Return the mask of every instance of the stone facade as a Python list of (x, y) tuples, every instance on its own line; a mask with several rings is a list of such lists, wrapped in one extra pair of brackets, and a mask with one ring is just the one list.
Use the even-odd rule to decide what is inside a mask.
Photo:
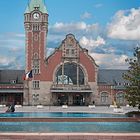
[[(98, 67), (95, 62), (93, 58), (88, 54), (88, 50), (81, 47), (73, 34), (68, 34), (59, 47), (55, 49), (52, 55), (48, 56), (49, 57), (45, 56), (45, 51), (46, 53), (45, 47), (47, 42), (46, 38), (48, 30), (48, 13), (45, 11), (44, 13), (40, 7), (36, 6), (35, 1), (32, 0), (30, 4), (28, 5), (27, 9), (33, 9), (31, 10), (26, 10), (25, 15), (24, 13), (25, 19), (26, 43), (26, 72), (33, 70), (33, 78), (26, 82), (24, 90), (24, 104), (27, 105), (41, 104), (48, 105), (59, 105), (63, 104), (74, 105), (86, 105), (91, 104), (94, 102), (98, 105), (106, 105), (111, 104), (114, 99), (114, 90), (112, 89), (112, 85), (106, 85), (98, 83)], [(42, 6), (44, 3), (40, 1)]]

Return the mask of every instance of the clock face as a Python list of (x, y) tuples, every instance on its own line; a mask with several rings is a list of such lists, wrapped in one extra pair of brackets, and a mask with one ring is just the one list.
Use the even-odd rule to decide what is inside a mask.
[(34, 19), (39, 19), (40, 16), (39, 13), (34, 13), (33, 16)]

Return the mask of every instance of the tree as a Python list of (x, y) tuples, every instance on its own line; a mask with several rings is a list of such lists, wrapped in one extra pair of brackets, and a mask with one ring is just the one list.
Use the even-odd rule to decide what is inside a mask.
[(129, 83), (130, 84), (126, 85), (126, 98), (128, 101), (130, 106), (134, 106), (132, 107), (138, 106), (138, 109), (140, 109), (140, 47), (137, 47), (134, 52), (134, 57), (130, 59), (127, 59), (126, 62), (129, 63), (129, 68), (127, 72), (128, 73), (126, 73), (123, 75), (124, 79), (128, 81)]

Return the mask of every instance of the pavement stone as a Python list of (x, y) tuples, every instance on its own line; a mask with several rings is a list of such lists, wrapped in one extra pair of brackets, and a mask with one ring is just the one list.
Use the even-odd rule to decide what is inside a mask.
[[(103, 113), (116, 114), (118, 114), (114, 112), (113, 109), (114, 109), (113, 107), (101, 106), (97, 106), (94, 108), (90, 108), (87, 106), (68, 106), (68, 108), (62, 108), (62, 106), (43, 106), (43, 108), (37, 108), (37, 106), (24, 106), (20, 107), (17, 107), (15, 110), (15, 112), (81, 112), (96, 113)], [(131, 111), (135, 111), (139, 109), (136, 108), (123, 106), (122, 105), (123, 111), (122, 113), (118, 113), (120, 114), (124, 114)], [(0, 107), (0, 113), (4, 113), (7, 109), (7, 107)]]

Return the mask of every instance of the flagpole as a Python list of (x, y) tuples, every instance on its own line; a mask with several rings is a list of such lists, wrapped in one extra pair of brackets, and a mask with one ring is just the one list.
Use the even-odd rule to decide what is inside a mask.
[[(32, 101), (33, 99), (33, 93), (34, 89), (33, 85), (34, 77), (34, 72), (32, 68), (31, 72), (32, 70), (32, 74), (31, 85), (31, 91)], [(32, 106), (32, 103), (31, 104)]]
[[(34, 69), (32, 71), (33, 80), (32, 78), (32, 84), (33, 88), (32, 89), (32, 94), (33, 104), (35, 107), (35, 94), (34, 90), (35, 92), (34, 87), (34, 83), (35, 85), (34, 80), (35, 80)], [(34, 97), (33, 98), (33, 96), (34, 96)]]
[(27, 71), (25, 78), (26, 82), (27, 80), (28, 93), (28, 107), (30, 104), (30, 85), (29, 84), (31, 80), (29, 79), (32, 78), (32, 70), (28, 72)]
[(29, 80), (27, 80), (28, 92), (28, 106), (30, 105), (29, 101), (30, 103), (30, 97), (29, 90), (30, 92), (29, 85)]

